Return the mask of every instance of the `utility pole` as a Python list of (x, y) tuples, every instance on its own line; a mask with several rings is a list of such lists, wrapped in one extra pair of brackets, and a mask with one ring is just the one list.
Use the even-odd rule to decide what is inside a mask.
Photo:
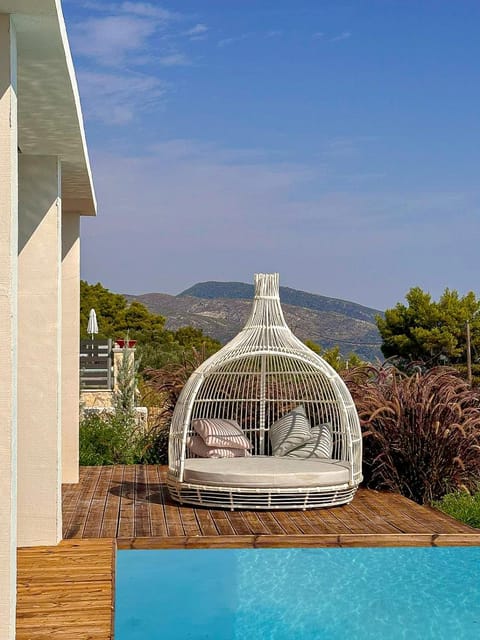
[(466, 335), (467, 357), (467, 376), (468, 382), (471, 387), (472, 384), (472, 373), (471, 350), (471, 344), (470, 327), (470, 323), (467, 319), (466, 328)]

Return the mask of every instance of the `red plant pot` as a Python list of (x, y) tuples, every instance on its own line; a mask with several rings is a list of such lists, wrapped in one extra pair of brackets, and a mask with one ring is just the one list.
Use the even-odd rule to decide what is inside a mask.
[(124, 347), (132, 348), (136, 346), (137, 340), (131, 340), (117, 339), (115, 342), (118, 347), (121, 348), (126, 348)]

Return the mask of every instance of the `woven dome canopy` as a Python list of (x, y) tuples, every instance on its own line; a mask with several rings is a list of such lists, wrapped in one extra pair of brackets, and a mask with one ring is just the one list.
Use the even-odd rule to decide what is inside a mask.
[[(245, 326), (236, 337), (202, 364), (190, 377), (181, 394), (172, 418), (169, 449), (169, 485), (172, 497), (180, 501), (231, 507), (268, 508), (320, 506), (350, 501), (361, 479), (361, 434), (358, 415), (347, 387), (332, 367), (294, 336), (286, 324), (280, 304), (278, 274), (256, 274), (255, 279), (255, 295), (252, 310)], [(224, 419), (235, 420), (251, 443), (253, 457), (273, 456), (268, 430), (274, 422), (302, 405), (311, 426), (329, 424), (333, 441), (331, 461), (343, 462), (348, 470), (348, 482), (342, 481), (342, 489), (335, 488), (335, 497), (331, 487), (290, 487), (296, 497), (285, 497), (286, 489), (272, 486), (270, 491), (256, 489), (254, 493), (245, 486), (220, 486), (217, 481), (215, 487), (209, 485), (208, 466), (213, 460), (194, 462), (207, 468), (203, 489), (188, 480), (190, 460), (195, 457), (188, 445), (189, 439), (195, 435), (191, 422), (197, 419)], [(237, 460), (222, 460), (221, 465), (230, 469), (241, 462)], [(261, 459), (247, 464), (261, 465)], [(284, 460), (277, 458), (279, 467)], [(294, 479), (286, 483), (297, 484)]]

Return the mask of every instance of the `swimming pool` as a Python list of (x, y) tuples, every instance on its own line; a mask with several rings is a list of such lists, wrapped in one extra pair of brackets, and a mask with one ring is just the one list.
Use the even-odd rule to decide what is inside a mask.
[(115, 640), (296, 640), (379, 639), (460, 640), (480, 637), (480, 547), (451, 548), (274, 549), (243, 549), (118, 551), (117, 563)]

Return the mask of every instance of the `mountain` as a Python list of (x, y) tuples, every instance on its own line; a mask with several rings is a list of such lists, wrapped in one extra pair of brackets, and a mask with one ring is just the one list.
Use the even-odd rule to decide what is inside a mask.
[[(375, 323), (375, 317), (384, 313), (380, 311), (351, 302), (310, 293), (286, 287), (280, 287), (280, 296), (282, 304), (297, 306), (318, 311), (339, 313), (348, 317)], [(252, 300), (254, 293), (254, 285), (237, 282), (222, 282), (211, 281), (196, 284), (178, 295), (209, 299), (225, 298), (232, 299), (245, 299)]]
[[(383, 312), (351, 302), (309, 293), (285, 287), (280, 287), (280, 296), (286, 321), (294, 333), (302, 340), (310, 339), (326, 348), (338, 345), (344, 355), (353, 351), (366, 360), (383, 359), (380, 349), (381, 339), (375, 323), (375, 316)], [(189, 325), (199, 328), (206, 334), (224, 343), (233, 337), (243, 327), (249, 312), (253, 295), (253, 285), (233, 282), (209, 282), (197, 284), (176, 296), (159, 293), (150, 293), (139, 295), (125, 295), (130, 301), (137, 300), (143, 304), (151, 311), (166, 316), (166, 327), (173, 330)]]

